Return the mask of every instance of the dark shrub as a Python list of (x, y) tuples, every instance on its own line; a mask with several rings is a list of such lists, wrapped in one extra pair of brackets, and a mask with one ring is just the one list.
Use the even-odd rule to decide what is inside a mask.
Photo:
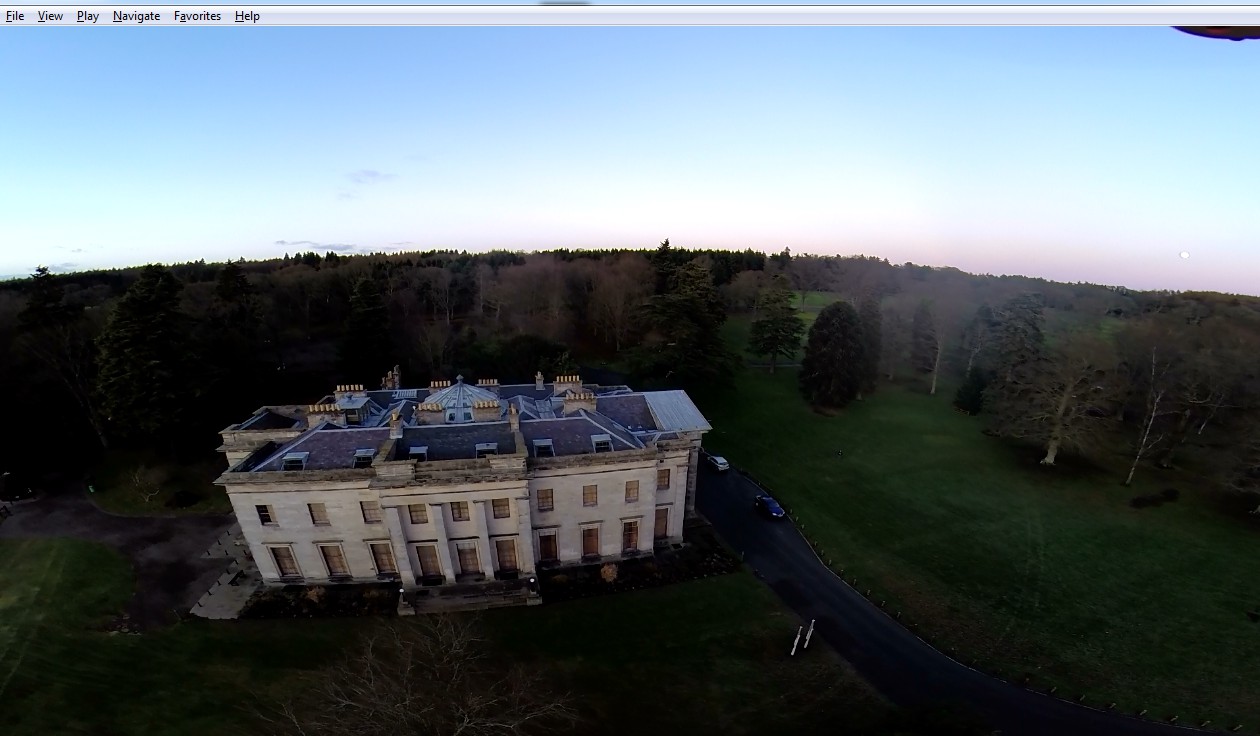
[(195, 505), (202, 500), (202, 496), (186, 489), (181, 489), (174, 494), (171, 498), (166, 501), (165, 507), (169, 508), (178, 509), (187, 508)]
[(1174, 502), (1178, 500), (1180, 495), (1178, 490), (1173, 488), (1166, 488), (1160, 494), (1160, 498), (1165, 502)]

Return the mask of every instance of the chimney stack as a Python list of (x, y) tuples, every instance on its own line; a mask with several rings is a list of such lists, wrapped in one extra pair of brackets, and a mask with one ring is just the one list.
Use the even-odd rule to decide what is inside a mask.
[(565, 375), (561, 376), (557, 376), (554, 383), (554, 394), (562, 394), (568, 391), (582, 391), (582, 382), (579, 375)]
[(536, 390), (541, 391), (545, 390), (545, 379), (543, 374), (540, 370), (535, 375), (535, 386)]
[(422, 403), (417, 406), (413, 415), (417, 424), (424, 425), (444, 424), (444, 411), (442, 405), (435, 403)]
[(501, 414), (501, 404), (496, 398), (495, 400), (483, 400), (475, 401), (472, 407), (473, 421), (478, 422), (490, 422), (499, 421)]
[(513, 432), (519, 432), (520, 426), (519, 414), (515, 405), (514, 404), (509, 406), (508, 418), (510, 430)]
[(396, 440), (402, 438), (403, 434), (403, 424), (400, 411), (395, 409), (390, 418), (389, 426), (390, 432), (389, 437)]
[(307, 411), (307, 424), (308, 428), (313, 428), (325, 420), (329, 421), (340, 426), (344, 425), (344, 415), (340, 409), (334, 404), (317, 404), (308, 406)]
[(582, 391), (575, 391), (564, 396), (563, 401), (563, 412), (566, 416), (583, 408), (589, 412), (596, 412), (596, 397), (594, 393)]
[(401, 389), (401, 379), (400, 366), (395, 365), (393, 369), (386, 374), (381, 383), (382, 390), (397, 390)]

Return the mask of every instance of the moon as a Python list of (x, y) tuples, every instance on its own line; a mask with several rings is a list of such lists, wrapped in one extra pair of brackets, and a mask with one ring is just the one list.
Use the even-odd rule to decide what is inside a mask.
[(1183, 251), (1179, 253), (1181, 259), (1187, 259), (1191, 256), (1190, 255), (1187, 251)]

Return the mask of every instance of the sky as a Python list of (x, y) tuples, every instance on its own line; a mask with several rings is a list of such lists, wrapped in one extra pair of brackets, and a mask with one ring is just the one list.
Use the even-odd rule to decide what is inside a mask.
[(450, 29), (116, 28), (0, 28), (0, 275), (26, 274), (41, 263), (62, 271), (162, 262), (272, 257), (294, 252), (652, 247), (665, 238), (680, 247), (877, 255), (891, 260), (1140, 288), (1260, 293), (1260, 139), (1260, 42), (1212, 41), (1161, 28), (485, 28)]

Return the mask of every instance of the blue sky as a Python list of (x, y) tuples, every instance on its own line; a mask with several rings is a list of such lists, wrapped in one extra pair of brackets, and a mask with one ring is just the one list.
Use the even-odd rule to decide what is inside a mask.
[(876, 254), (893, 260), (1131, 286), (1258, 293), (1260, 158), (1260, 42), (1220, 43), (1159, 28), (882, 28), (85, 29), (0, 29), (0, 189), (0, 275), (25, 273), (41, 262), (68, 269), (162, 261), (262, 257), (304, 250), (650, 247), (666, 237), (679, 246)]

